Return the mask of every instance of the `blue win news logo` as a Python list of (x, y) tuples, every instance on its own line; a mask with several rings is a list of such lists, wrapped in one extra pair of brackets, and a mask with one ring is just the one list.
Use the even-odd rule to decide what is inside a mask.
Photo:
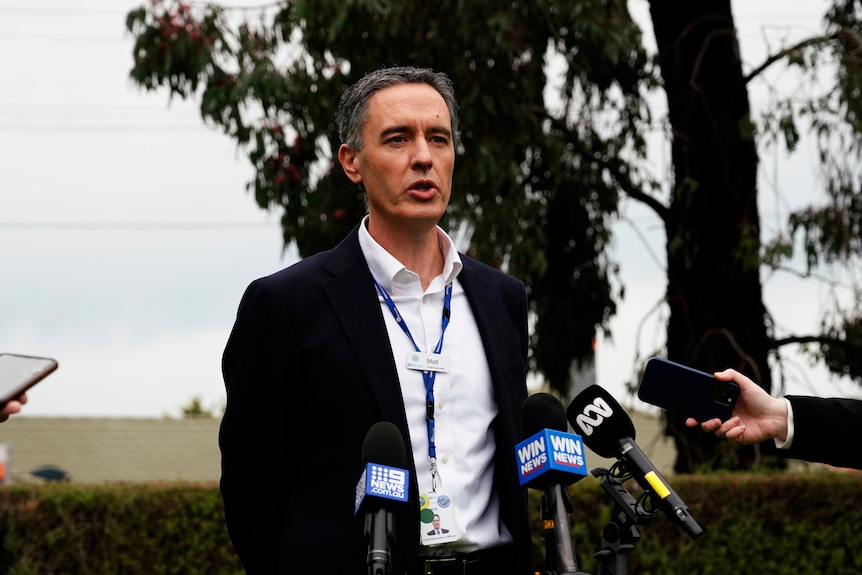
[(522, 485), (551, 470), (580, 475), (587, 476), (583, 443), (580, 436), (564, 432), (549, 429), (545, 429), (520, 443), (516, 447), (516, 452), (518, 463), (520, 484)]

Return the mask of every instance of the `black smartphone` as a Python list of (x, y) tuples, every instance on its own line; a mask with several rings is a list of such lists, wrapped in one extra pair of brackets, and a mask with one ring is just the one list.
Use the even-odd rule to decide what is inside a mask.
[(0, 353), (0, 407), (10, 401), (17, 398), (38, 382), (58, 368), (58, 362), (52, 358), (6, 353)]
[(638, 391), (638, 397), (645, 402), (701, 422), (716, 418), (725, 421), (731, 417), (739, 392), (739, 386), (733, 382), (724, 382), (717, 379), (711, 374), (659, 357), (652, 357), (647, 363)]

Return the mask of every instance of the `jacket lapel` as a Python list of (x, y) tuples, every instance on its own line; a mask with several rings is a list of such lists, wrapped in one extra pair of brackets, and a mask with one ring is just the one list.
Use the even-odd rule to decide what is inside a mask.
[(358, 229), (356, 228), (333, 251), (327, 270), (332, 277), (324, 286), (334, 311), (343, 325), (344, 331), (354, 351), (356, 360), (380, 409), (383, 419), (392, 422), (406, 432), (407, 425), (396, 367), (393, 360), (387, 332), (374, 282), (358, 243)]
[(502, 415), (507, 418), (510, 413), (504, 406), (512, 404), (517, 406), (518, 398), (513, 396), (511, 368), (520, 365), (522, 369), (526, 369), (523, 363), (524, 350), (519, 349), (516, 343), (518, 340), (509, 336), (513, 328), (507, 321), (513, 310), (508, 310), (499, 296), (499, 290), (492, 286), (488, 277), (471, 258), (462, 257), (464, 268), (459, 276), (459, 280), (469, 301), (482, 341), (489, 367), (496, 400)]

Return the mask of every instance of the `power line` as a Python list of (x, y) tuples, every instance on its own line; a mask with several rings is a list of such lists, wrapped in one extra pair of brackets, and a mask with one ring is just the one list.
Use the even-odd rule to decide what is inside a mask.
[(128, 11), (111, 10), (100, 8), (74, 7), (61, 6), (0, 6), (0, 13), (41, 16), (82, 15), (97, 15), (114, 17), (126, 14)]
[(21, 222), (0, 221), (0, 230), (53, 231), (232, 231), (263, 230), (272, 229), (280, 226), (279, 222), (39, 222), (35, 221)]
[(151, 132), (174, 131), (209, 133), (208, 128), (205, 124), (172, 125), (168, 124), (164, 125), (106, 124), (40, 124), (6, 123), (0, 122), (0, 132), (38, 132), (49, 131), (54, 132), (58, 131), (67, 132)]
[(97, 42), (126, 43), (129, 39), (123, 35), (119, 34), (58, 34), (34, 32), (4, 32), (0, 37), (0, 42), (5, 41), (11, 41), (16, 42), (21, 40), (32, 41), (57, 42)]

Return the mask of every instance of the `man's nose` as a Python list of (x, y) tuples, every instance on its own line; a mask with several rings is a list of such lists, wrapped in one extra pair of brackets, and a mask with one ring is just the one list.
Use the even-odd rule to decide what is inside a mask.
[(411, 163), (414, 167), (427, 170), (431, 165), (432, 161), (432, 157), (429, 145), (427, 139), (422, 138), (415, 139), (411, 150), (412, 156), (412, 162)]

